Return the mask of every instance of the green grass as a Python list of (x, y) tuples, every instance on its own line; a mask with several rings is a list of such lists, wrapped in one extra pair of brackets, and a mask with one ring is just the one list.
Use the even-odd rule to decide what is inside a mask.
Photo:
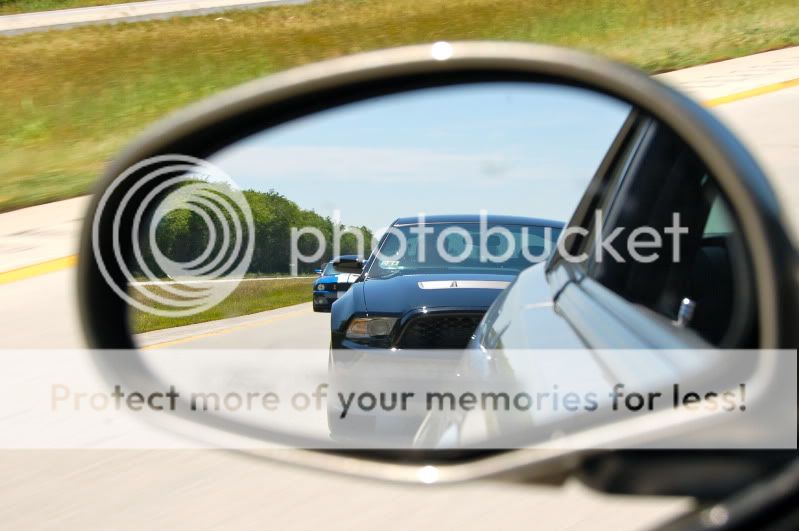
[(138, 0), (0, 0), (0, 15), (7, 15), (32, 12), (40, 11), (66, 9), (73, 8), (124, 3)]
[[(131, 317), (131, 325), (135, 334), (156, 330), (234, 317), (285, 307), (310, 301), (312, 294), (311, 285), (314, 278), (288, 278), (284, 280), (241, 282), (227, 298), (216, 306), (202, 313), (185, 317), (162, 317), (134, 309)], [(149, 303), (139, 292), (132, 290), (133, 297), (144, 303)]]
[(445, 39), (497, 39), (544, 42), (580, 48), (630, 63), (652, 73), (782, 47), (799, 43), (799, 4), (794, 0), (424, 0), (317, 0), (309, 4), (227, 13), (222, 21), (218, 15), (85, 28), (0, 38), (0, 211), (73, 196), (87, 191), (107, 160), (146, 125), (177, 108), (215, 92), (265, 74), (312, 61), (370, 49)]

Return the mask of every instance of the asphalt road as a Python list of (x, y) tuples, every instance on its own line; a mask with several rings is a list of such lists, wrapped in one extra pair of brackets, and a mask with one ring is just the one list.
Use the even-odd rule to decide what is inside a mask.
[[(330, 341), (329, 328), (329, 314), (313, 312), (310, 302), (299, 305), (228, 319), (145, 333), (136, 337), (137, 344), (150, 349), (159, 348), (221, 349), (236, 348), (261, 349), (327, 349)], [(321, 362), (326, 365), (326, 358)], [(323, 364), (322, 371), (327, 368)]]
[(788, 225), (792, 228), (795, 242), (799, 242), (799, 131), (796, 124), (799, 117), (799, 86), (765, 95), (720, 106), (715, 110), (737, 135), (747, 143), (761, 163), (769, 176), (780, 200), (787, 218)]
[[(311, 529), (407, 529), (413, 527), (445, 529), (515, 529), (523, 525), (555, 529), (645, 529), (684, 510), (690, 503), (685, 499), (631, 498), (600, 495), (571, 482), (560, 489), (513, 483), (480, 482), (444, 488), (406, 487), (330, 475), (264, 461), (256, 461), (222, 451), (179, 450), (137, 451), (132, 450), (0, 451), (0, 521), (8, 530), (48, 527), (91, 529), (192, 528), (197, 529)], [(799, 234), (799, 128), (799, 87), (757, 96), (717, 107), (715, 111), (740, 134), (769, 172), (785, 208), (789, 223)], [(68, 269), (0, 286), (0, 322), (4, 323), (0, 347), (73, 347), (81, 344), (74, 299), (74, 269)], [(185, 348), (247, 346), (326, 346), (325, 314), (315, 314), (305, 305), (235, 320), (149, 334), (140, 338), (142, 344)]]

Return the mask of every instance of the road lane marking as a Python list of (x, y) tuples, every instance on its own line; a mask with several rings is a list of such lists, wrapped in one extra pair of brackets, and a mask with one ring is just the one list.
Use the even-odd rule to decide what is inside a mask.
[(753, 97), (768, 94), (781, 90), (799, 86), (799, 78), (795, 78), (790, 80), (761, 86), (748, 90), (703, 101), (703, 105), (709, 107), (714, 107), (720, 105), (734, 102)]
[(152, 344), (140, 347), (140, 350), (153, 350), (181, 344), (202, 339), (223, 335), (236, 331), (254, 328), (304, 314), (311, 313), (307, 308), (283, 313), (279, 315), (255, 321), (213, 330), (198, 334)]
[[(0, 272), (0, 284), (13, 282), (72, 267), (77, 264), (77, 255), (64, 257), (5, 272)], [(702, 106), (713, 107), (771, 93), (782, 90), (799, 86), (799, 78), (765, 85), (744, 91), (702, 101)], [(147, 284), (142, 281), (142, 285)]]
[(46, 261), (0, 273), (0, 285), (30, 278), (54, 272), (73, 267), (77, 264), (77, 254)]
[[(6, 271), (0, 273), (0, 284), (10, 283), (70, 268), (77, 265), (78, 255), (70, 255)], [(317, 278), (315, 275), (305, 276), (260, 277), (228, 279), (200, 280), (198, 279), (188, 280), (160, 281), (150, 281), (134, 282), (130, 285), (146, 286), (150, 285), (193, 284), (204, 284), (234, 282), (265, 281), (294, 280), (305, 280)]]

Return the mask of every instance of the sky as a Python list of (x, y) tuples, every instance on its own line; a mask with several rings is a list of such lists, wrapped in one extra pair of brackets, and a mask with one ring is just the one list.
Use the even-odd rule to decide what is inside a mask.
[(348, 225), (364, 225), (378, 232), (398, 217), (419, 214), (476, 214), (485, 209), (491, 214), (519, 215), (567, 221), (630, 109), (628, 105), (603, 95), (576, 88), (529, 82), (472, 84), (420, 90), (377, 98), (314, 114), (252, 136), (220, 151), (208, 160), (223, 168), (242, 189), (274, 190), (307, 209), (335, 218)]

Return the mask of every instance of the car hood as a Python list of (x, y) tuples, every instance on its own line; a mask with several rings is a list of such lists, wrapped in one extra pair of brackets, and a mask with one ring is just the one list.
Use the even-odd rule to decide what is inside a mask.
[(422, 307), (439, 308), (487, 309), (501, 292), (514, 279), (516, 275), (482, 274), (428, 274), (426, 275), (405, 275), (387, 279), (367, 279), (363, 286), (363, 296), (367, 311), (371, 313), (404, 313), (409, 310)]

